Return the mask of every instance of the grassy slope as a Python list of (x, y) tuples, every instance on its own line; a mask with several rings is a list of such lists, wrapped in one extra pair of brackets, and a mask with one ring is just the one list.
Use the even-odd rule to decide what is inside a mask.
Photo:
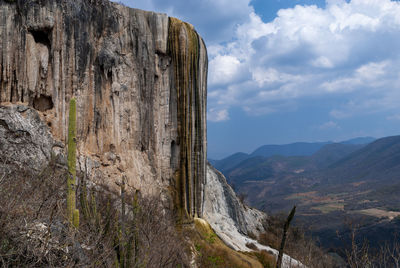
[[(195, 219), (195, 223), (194, 226), (186, 226), (185, 234), (186, 232), (190, 239), (194, 244), (198, 262), (201, 267), (229, 267), (233, 268), (238, 267), (253, 267), (257, 268), (268, 267), (273, 267), (275, 259), (273, 255), (260, 257), (259, 254), (238, 252), (228, 247), (224, 243), (214, 232), (206, 221), (202, 219)], [(264, 267), (260, 262), (261, 260), (264, 264)]]

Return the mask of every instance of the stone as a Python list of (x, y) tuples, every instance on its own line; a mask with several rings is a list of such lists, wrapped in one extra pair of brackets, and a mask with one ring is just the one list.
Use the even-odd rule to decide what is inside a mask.
[[(241, 202), (232, 188), (227, 182), (223, 174), (221, 173), (209, 164), (207, 165), (207, 182), (205, 185), (204, 192), (203, 215), (217, 234), (233, 232), (244, 237), (250, 234), (257, 236), (261, 233), (267, 231), (263, 225), (267, 217), (266, 214), (253, 208), (248, 207)], [(234, 246), (235, 242), (224, 241), (229, 245), (238, 250), (245, 250), (246, 241), (242, 245)]]
[[(5, 172), (9, 173), (15, 170), (20, 170), (24, 169), (39, 173), (48, 163), (52, 157), (59, 157), (53, 151), (55, 142), (50, 132), (50, 128), (41, 120), (37, 111), (28, 107), (16, 106), (4, 106), (0, 105), (0, 178)], [(65, 163), (60, 155), (60, 159), (61, 164)]]
[[(53, 141), (65, 144), (67, 137), (69, 100), (74, 97), (77, 101), (77, 171), (96, 183), (103, 183), (115, 188), (115, 182), (125, 175), (129, 186), (140, 190), (142, 194), (155, 195), (163, 193), (172, 197), (165, 205), (179, 210), (182, 218), (190, 218), (202, 215), (201, 204), (206, 165), (206, 109), (207, 53), (204, 43), (192, 26), (166, 15), (134, 9), (104, 0), (81, 0), (69, 1), (47, 0), (28, 0), (24, 1), (0, 2), (0, 105), (16, 105), (22, 109), (35, 108), (44, 125), (48, 125)], [(44, 153), (38, 153), (37, 162), (49, 157), (48, 144)], [(29, 137), (22, 136), (17, 142), (27, 142)], [(3, 144), (0, 152), (3, 156), (8, 150)], [(32, 152), (27, 152), (27, 158), (32, 159)], [(55, 151), (67, 150), (59, 146)], [(3, 122), (3, 135), (6, 127)], [(22, 114), (16, 110), (16, 116)]]

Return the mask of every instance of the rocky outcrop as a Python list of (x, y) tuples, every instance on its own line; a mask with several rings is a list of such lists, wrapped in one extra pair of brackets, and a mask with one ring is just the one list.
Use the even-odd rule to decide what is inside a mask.
[[(205, 217), (211, 221), (211, 215), (216, 214), (219, 216), (228, 218), (226, 220), (232, 220), (238, 231), (246, 235), (252, 234), (257, 235), (261, 232), (265, 232), (265, 228), (263, 225), (266, 219), (266, 214), (258, 210), (248, 207), (241, 202), (232, 188), (227, 182), (223, 174), (214, 168), (212, 165), (208, 164), (207, 169), (207, 184), (205, 187), (205, 198), (204, 207)], [(220, 220), (215, 222), (223, 223), (227, 221)]]
[[(16, 116), (24, 117), (20, 109), (25, 109), (30, 114), (33, 107), (50, 130), (51, 138), (61, 144), (66, 143), (69, 100), (74, 96), (77, 101), (77, 131), (78, 171), (97, 183), (105, 183), (115, 187), (115, 182), (126, 176), (128, 185), (139, 190), (144, 194), (155, 194), (164, 193), (163, 197), (173, 196), (170, 203), (180, 210), (183, 219), (203, 215), (201, 211), (206, 170), (206, 101), (207, 53), (203, 42), (191, 25), (179, 21), (165, 15), (128, 8), (105, 0), (81, 0), (69, 1), (47, 0), (26, 0), (4, 1), (0, 2), (0, 104), (9, 106)], [(11, 147), (4, 148), (4, 140), (9, 138), (0, 133), (1, 155), (6, 154)], [(0, 124), (4, 132), (13, 125), (9, 121)]]
[(204, 190), (204, 208), (203, 206), (204, 217), (209, 223), (214, 230), (224, 241), (228, 245), (237, 250), (245, 251), (249, 251), (250, 249), (246, 247), (246, 243), (255, 242), (248, 237), (249, 235), (256, 236), (265, 231), (265, 226), (263, 226), (263, 222), (265, 222), (267, 215), (262, 212), (244, 205), (239, 199), (229, 184), (228, 184), (224, 175), (209, 164), (207, 166), (207, 183)]
[[(248, 236), (257, 236), (261, 233), (266, 231), (265, 227), (263, 223), (267, 216), (266, 214), (253, 208), (248, 207), (240, 202), (234, 191), (227, 182), (223, 174), (209, 164), (207, 166), (207, 183), (204, 190), (204, 203), (203, 212), (204, 218), (210, 225), (218, 236), (230, 247), (239, 251), (252, 251), (256, 248), (259, 250), (264, 250), (276, 256), (279, 254), (277, 250), (261, 244)], [(305, 267), (300, 262), (284, 254), (282, 267)], [(250, 248), (247, 246), (251, 244)]]
[[(61, 152), (64, 148), (64, 144), (56, 142), (52, 137), (49, 127), (41, 120), (38, 113), (34, 109), (21, 105), (16, 105), (12, 106), (0, 106), (0, 177), (10, 175), (9, 173), (22, 170), (27, 170), (36, 172), (40, 172), (45, 165), (50, 161), (52, 157), (56, 157), (57, 152)], [(63, 154), (58, 153), (60, 158), (58, 163), (62, 164), (66, 162), (63, 158)]]

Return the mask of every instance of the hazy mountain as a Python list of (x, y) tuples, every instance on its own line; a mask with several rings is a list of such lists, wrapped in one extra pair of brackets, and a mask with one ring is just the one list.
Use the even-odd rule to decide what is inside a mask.
[[(339, 160), (339, 158), (347, 153), (359, 148), (360, 147), (345, 146), (341, 146), (341, 144), (350, 145), (360, 145), (369, 143), (376, 139), (370, 137), (360, 137), (336, 143), (330, 142), (331, 141), (323, 142), (298, 142), (289, 144), (277, 145), (263, 145), (250, 154), (238, 152), (220, 160), (209, 159), (210, 163), (216, 168), (226, 175), (226, 173), (234, 168), (243, 161), (259, 156), (266, 158), (273, 156), (310, 156), (316, 153), (327, 145), (336, 144), (331, 147), (325, 148), (323, 152), (318, 157), (322, 157), (321, 160), (314, 161), (318, 165), (320, 161), (322, 165), (329, 161)], [(258, 157), (256, 161), (260, 161)], [(329, 154), (326, 157), (325, 154)]]
[(312, 155), (310, 156), (290, 156), (274, 155), (269, 157), (261, 156), (254, 156), (241, 153), (233, 155), (216, 163), (219, 169), (223, 172), (230, 182), (236, 184), (240, 184), (248, 180), (263, 180), (290, 174), (297, 174), (305, 172), (315, 171), (329, 166), (333, 164), (337, 161), (360, 149), (366, 145), (356, 144), (329, 143), (325, 145)]
[(260, 147), (253, 152), (250, 156), (258, 156), (269, 157), (274, 155), (289, 156), (309, 156), (315, 153), (325, 145), (332, 142), (318, 142), (314, 143), (300, 142), (295, 143), (280, 145), (265, 145)]
[(310, 161), (314, 164), (314, 167), (318, 168), (322, 168), (327, 167), (332, 164), (352, 153), (360, 149), (366, 145), (364, 144), (341, 143), (331, 143), (333, 144), (328, 144), (324, 146), (310, 157)]
[(240, 153), (236, 153), (221, 160), (214, 160), (210, 161), (210, 162), (215, 168), (223, 173), (229, 170), (234, 167), (241, 162), (249, 158), (249, 155), (245, 153), (239, 152)]
[(235, 184), (239, 184), (239, 185), (248, 180), (254, 181), (255, 180), (266, 180), (275, 178), (275, 177), (293, 173), (300, 172), (306, 167), (310, 166), (310, 158), (303, 156), (276, 156), (268, 157), (256, 156), (245, 160), (241, 162), (237, 165), (226, 172), (226, 175), (229, 181)]
[(376, 140), (376, 138), (370, 137), (358, 137), (356, 138), (355, 138), (348, 140), (340, 142), (338, 143), (347, 144), (367, 144), (372, 142)]
[(350, 154), (346, 157), (338, 161), (322, 172), (320, 176), (323, 176), (335, 183), (339, 182), (344, 182), (366, 180), (380, 180), (378, 181), (397, 179), (400, 177), (400, 136), (393, 136), (376, 140), (376, 141), (369, 144), (361, 149)]

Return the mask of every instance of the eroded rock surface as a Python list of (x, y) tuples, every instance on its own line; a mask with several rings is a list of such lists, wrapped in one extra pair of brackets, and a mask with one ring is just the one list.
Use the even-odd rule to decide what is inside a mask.
[(209, 164), (207, 166), (207, 183), (204, 190), (204, 208), (203, 206), (204, 217), (209, 223), (216, 233), (229, 245), (236, 250), (248, 251), (251, 250), (244, 245), (248, 242), (255, 242), (246, 236), (250, 234), (257, 236), (266, 230), (263, 224), (267, 216), (265, 213), (249, 207), (241, 203), (233, 190), (222, 173), (221, 173)]
[[(49, 127), (41, 120), (37, 111), (28, 107), (21, 105), (14, 105), (12, 106), (0, 106), (0, 177), (16, 170), (21, 170), (25, 169), (40, 172), (45, 167), (52, 157), (57, 157), (57, 154), (65, 145), (56, 142), (52, 137)], [(60, 164), (65, 161), (61, 157)]]
[(133, 9), (103, 0), (81, 0), (69, 1), (47, 0), (18, 0), (14, 1), (0, 1), (0, 104), (21, 104), (37, 109), (43, 122), (49, 126), (53, 139), (65, 144), (67, 137), (69, 99), (75, 97), (77, 101), (77, 128), (78, 170), (95, 182), (106, 183), (112, 186), (125, 175), (129, 186), (140, 190), (144, 194), (156, 194), (163, 193), (167, 196), (174, 196), (174, 203), (185, 217), (201, 216), (201, 202), (206, 170), (206, 101), (207, 53), (202, 39), (190, 25), (168, 17), (167, 15)]
[[(208, 222), (215, 232), (227, 245), (236, 250), (241, 251), (253, 251), (254, 247), (260, 250), (264, 250), (277, 256), (279, 251), (268, 246), (262, 245), (255, 240), (249, 237), (250, 234), (257, 236), (262, 232), (266, 231), (266, 226), (262, 225), (267, 216), (266, 214), (253, 208), (248, 207), (242, 204), (229, 184), (228, 184), (224, 175), (216, 170), (211, 164), (207, 164), (207, 182), (204, 191), (204, 204), (203, 211), (204, 219)], [(282, 267), (305, 267), (299, 262), (284, 253)], [(246, 245), (252, 244), (252, 249)]]

